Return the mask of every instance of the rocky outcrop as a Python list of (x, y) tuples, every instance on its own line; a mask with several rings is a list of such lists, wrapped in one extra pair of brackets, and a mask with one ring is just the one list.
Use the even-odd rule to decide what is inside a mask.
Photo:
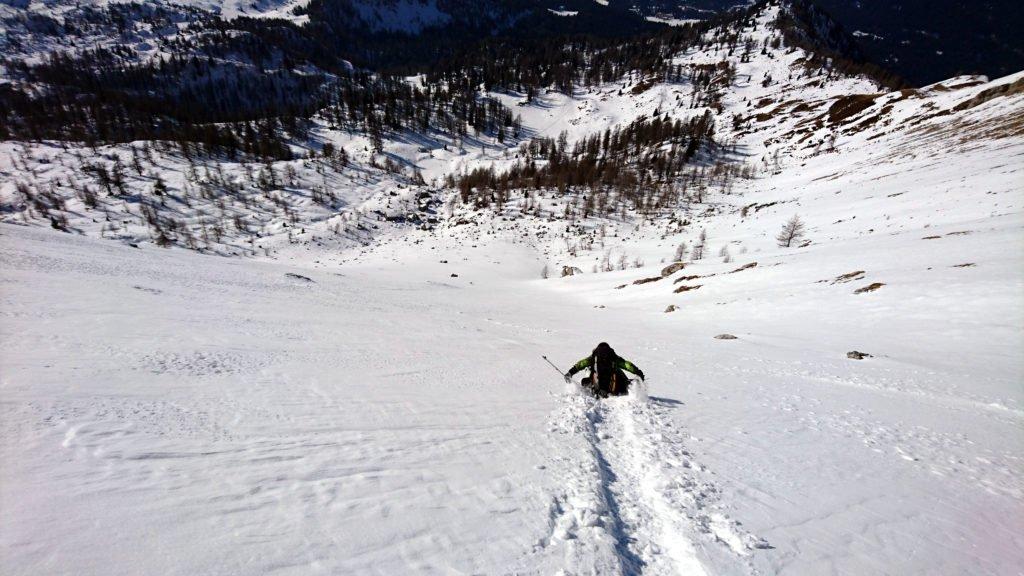
[(580, 268), (566, 265), (567, 266), (563, 266), (561, 274), (562, 277), (572, 276), (584, 273)]
[(685, 262), (676, 262), (669, 265), (662, 269), (661, 273), (661, 277), (666, 277), (671, 275), (680, 270), (685, 268)]

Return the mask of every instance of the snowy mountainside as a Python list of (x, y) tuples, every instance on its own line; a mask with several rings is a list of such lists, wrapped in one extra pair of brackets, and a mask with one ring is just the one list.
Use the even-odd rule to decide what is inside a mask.
[[(527, 247), (539, 255), (533, 283), (589, 306), (551, 324), (555, 330), (578, 330), (584, 343), (606, 338), (618, 348), (641, 348), (638, 363), (659, 366), (661, 383), (650, 385), (651, 396), (686, 399), (687, 408), (671, 412), (695, 439), (687, 451), (716, 475), (711, 488), (745, 532), (718, 535), (719, 542), (746, 541), (735, 549), (762, 573), (972, 573), (981, 562), (992, 573), (1011, 573), (1024, 556), (1012, 519), (1024, 506), (1021, 476), (1022, 375), (1024, 259), (1019, 248), (1024, 227), (1020, 192), (1024, 176), (1024, 144), (1019, 113), (1023, 106), (1020, 74), (990, 82), (960, 78), (912, 92), (872, 93), (867, 107), (849, 114), (828, 114), (847, 95), (808, 99), (809, 110), (786, 121), (783, 111), (759, 120), (757, 108), (735, 135), (739, 155), (772, 139), (764, 153), (747, 157), (760, 166), (754, 178), (740, 178), (662, 213), (619, 212), (583, 218), (584, 197), (541, 191), (488, 208), (459, 207), (439, 228), (373, 244), (355, 259), (370, 267), (426, 248), (464, 284), (486, 281), (474, 263), (501, 261), (496, 245)], [(584, 423), (579, 432), (613, 473), (629, 474), (623, 482), (609, 481), (611, 502), (623, 502), (625, 532), (638, 542), (617, 555), (622, 564), (641, 563), (650, 573), (674, 573), (659, 563), (669, 557), (688, 558), (685, 547), (665, 547), (663, 557), (635, 550), (667, 542), (630, 521), (636, 501), (656, 509), (673, 487), (662, 487), (641, 498), (619, 491), (637, 478), (613, 444), (628, 435), (615, 408), (588, 411), (593, 431)], [(806, 236), (790, 248), (779, 247), (775, 235), (795, 213), (806, 223)], [(705, 558), (701, 563), (709, 573), (730, 573), (730, 565)], [(689, 246), (682, 268), (674, 263), (682, 242)], [(671, 516), (661, 516), (652, 526), (673, 526)], [(984, 552), (966, 550), (963, 542), (977, 543)], [(316, 264), (329, 271), (335, 263), (328, 258)], [(818, 140), (832, 126), (836, 137)]]
[[(584, 0), (485, 0), (209, 0), (138, 2), (134, 0), (87, 0), (83, 2), (40, 1), (0, 4), (0, 46), (11, 55), (39, 56), (58, 49), (73, 51), (120, 44), (134, 45), (145, 50), (188, 32), (217, 31), (237, 27), (252, 32), (260, 26), (303, 29), (301, 34), (352, 59), (371, 66), (382, 65), (402, 67), (421, 65), (490, 37), (505, 35), (545, 38), (568, 34), (623, 36), (659, 28), (625, 7), (600, 5)], [(560, 18), (553, 12), (570, 5), (575, 18)], [(175, 50), (166, 48), (165, 57)], [(414, 50), (403, 54), (398, 50)]]
[[(68, 145), (4, 143), (8, 180), (0, 191), (10, 207), (4, 219), (57, 227), (66, 225), (83, 233), (109, 235), (132, 243), (161, 241), (226, 253), (272, 253), (281, 242), (321, 242), (347, 228), (365, 240), (375, 227), (403, 221), (432, 226), (453, 210), (454, 202), (439, 191), (447, 178), (485, 167), (501, 171), (529, 159), (523, 144), (529, 138), (555, 138), (563, 134), (570, 145), (596, 134), (651, 118), (689, 122), (711, 113), (718, 150), (689, 171), (691, 182), (709, 170), (742, 168), (746, 173), (776, 171), (783, 159), (834, 152), (840, 144), (873, 142), (895, 150), (907, 146), (908, 131), (937, 138), (954, 130), (966, 135), (1003, 119), (1006, 137), (1019, 135), (1012, 118), (1019, 101), (1019, 84), (1011, 78), (984, 85), (958, 79), (921, 89), (888, 92), (875, 81), (812, 68), (814, 56), (800, 48), (779, 44), (779, 7), (769, 7), (758, 14), (738, 38), (719, 44), (709, 32), (708, 46), (691, 48), (676, 55), (668, 64), (684, 71), (701, 71), (706, 76), (667, 82), (632, 74), (617, 82), (573, 90), (571, 96), (551, 90), (527, 102), (522, 92), (498, 91), (484, 94), (514, 111), (523, 128), (520, 138), (501, 142), (493, 132), (464, 139), (441, 131), (385, 133), (377, 155), (370, 137), (339, 128), (325, 117), (313, 126), (313, 145), (298, 149), (302, 158), (264, 164), (189, 157), (169, 148), (139, 142), (105, 147), (97, 154), (75, 151), (67, 156)], [(215, 195), (226, 192), (246, 210), (263, 205), (250, 215), (224, 209)], [(720, 182), (700, 182), (699, 188), (731, 192), (734, 185), (727, 176)], [(201, 236), (208, 239), (214, 222), (227, 242), (193, 242)], [(667, 222), (691, 220), (694, 214), (669, 213)], [(342, 156), (319, 155), (323, 142)], [(159, 226), (160, 211), (167, 210), (168, 226)], [(112, 198), (112, 179), (122, 198)], [(52, 219), (48, 209), (65, 206)], [(114, 212), (130, 215), (118, 224)], [(983, 93), (976, 105), (966, 102)], [(252, 219), (247, 227), (237, 217)], [(31, 179), (12, 177), (32, 173)]]
[[(43, 191), (39, 197), (15, 184), (15, 193), (28, 208), (10, 221), (31, 221), (32, 215), (49, 214), (51, 226), (131, 244), (179, 245), (186, 248), (226, 255), (272, 255), (282, 243), (349, 246), (369, 243), (374, 235), (398, 221), (426, 225), (437, 220), (440, 200), (425, 187), (415, 184), (398, 169), (359, 164), (346, 165), (343, 170), (336, 160), (319, 158), (275, 162), (268, 166), (255, 163), (192, 164), (175, 155), (162, 153), (145, 146), (106, 146), (87, 160), (66, 155), (60, 147), (3, 143), (0, 147), (13, 162), (6, 170), (15, 171), (27, 163)], [(106, 187), (80, 181), (99, 173)], [(52, 211), (51, 206), (63, 206), (59, 213)]]
[[(1010, 574), (1024, 563), (1019, 521), (1024, 515), (1024, 300), (1024, 123), (1024, 71), (1003, 78), (959, 77), (916, 89), (895, 90), (869, 69), (794, 37), (792, 3), (765, 2), (727, 19), (630, 42), (558, 45), (558, 59), (581, 61), (579, 75), (532, 77), (465, 68), (393, 79), (359, 69), (326, 71), (307, 61), (288, 70), (324, 81), (319, 109), (237, 120), (228, 132), (173, 132), (167, 137), (107, 141), (76, 125), (94, 141), (29, 137), (0, 141), (0, 394), (0, 509), (0, 571), (13, 574), (380, 573), (585, 574)], [(541, 354), (563, 371), (603, 339), (643, 370), (647, 380), (626, 397), (597, 401), (557, 375)], [(559, 68), (513, 43), (509, 60)], [(294, 31), (294, 27), (243, 29), (238, 36)], [(277, 54), (261, 61), (268, 71), (289, 69)], [(235, 62), (261, 74), (260, 57)], [(804, 228), (778, 239), (796, 215)]]
[(859, 2), (847, 2), (843, 0), (819, 0), (819, 4), (855, 36), (858, 46), (875, 61), (896, 71), (916, 84), (931, 83), (954, 75), (983, 74), (994, 77), (1019, 71), (1024, 65), (1024, 45), (1015, 30), (1024, 25), (1024, 9), (1018, 2), (999, 0), (979, 4), (960, 0), (944, 0), (926, 3), (914, 2), (866, 0)]
[[(305, 19), (296, 14), (296, 9), (306, 5), (309, 0), (158, 0), (160, 1), (144, 3), (150, 8), (169, 10), (200, 11), (230, 19), (241, 16), (285, 19), (301, 22)], [(19, 20), (50, 20), (57, 23), (70, 25), (69, 33), (74, 33), (75, 26), (80, 20), (82, 14), (95, 14), (113, 5), (137, 5), (142, 4), (132, 0), (89, 0), (71, 3), (60, 0), (34, 0), (30, 1), (6, 3), (0, 11), (0, 18), (7, 20), (6, 24), (10, 25)]]

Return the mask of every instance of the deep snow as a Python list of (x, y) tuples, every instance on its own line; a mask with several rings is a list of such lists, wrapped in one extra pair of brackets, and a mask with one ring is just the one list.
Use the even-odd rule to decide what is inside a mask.
[[(757, 174), (711, 190), (707, 197), (645, 218), (631, 211), (570, 223), (560, 218), (568, 198), (540, 191), (541, 216), (525, 214), (514, 200), (501, 211), (435, 205), (441, 223), (431, 232), (385, 223), (372, 215), (408, 213), (423, 189), (370, 166), (365, 138), (319, 127), (317, 134), (349, 150), (354, 164), (339, 171), (301, 160), (275, 165), (295, 172), (293, 187), (218, 205), (200, 198), (177, 208), (186, 224), (243, 217), (259, 239), (228, 230), (214, 249), (235, 259), (155, 247), (140, 216), (117, 205), (89, 211), (66, 188), (70, 229), (92, 238), (50, 231), (48, 221), (10, 210), (0, 225), (0, 570), (5, 574), (523, 573), (528, 574), (1015, 574), (1024, 563), (1024, 249), (1024, 144), (1018, 127), (1024, 96), (1019, 89), (958, 112), (954, 108), (1022, 79), (957, 79), (909, 93), (874, 94), (872, 106), (840, 123), (824, 120), (836, 97), (878, 91), (868, 80), (803, 75), (800, 51), (775, 50), (747, 61), (714, 46), (678, 55), (681, 65), (734, 61), (738, 75), (723, 97), (717, 137)], [(518, 109), (528, 135), (580, 137), (657, 112), (684, 119), (706, 111), (689, 107), (692, 86), (660, 83), (637, 95), (628, 79), (568, 95), (550, 93)], [(567, 367), (602, 339), (645, 369), (650, 384), (635, 397), (597, 403), (562, 382), (540, 355)], [(462, 149), (445, 139), (391, 137), (385, 151), (416, 164), (429, 181), (475, 166), (512, 164), (517, 150), (482, 136)], [(1, 194), (13, 206), (14, 180), (30, 176), (41, 185), (84, 178), (80, 159), (54, 143), (0, 145)], [(632, 284), (658, 275), (681, 240), (692, 245), (701, 228), (708, 232), (707, 257), (662, 280)], [(807, 222), (809, 245), (781, 250), (772, 237), (795, 212)], [(156, 163), (172, 191), (188, 190), (187, 164), (158, 151)], [(76, 150), (97, 163), (131, 155), (125, 145)], [(643, 266), (592, 274), (605, 256)], [(337, 193), (336, 205), (316, 204), (307, 192), (318, 185)], [(758, 44), (768, 38), (769, 13), (748, 31)], [(585, 274), (540, 280), (545, 264), (554, 275), (566, 264)], [(243, 180), (246, 165), (224, 164), (226, 177)], [(140, 191), (151, 184), (140, 175), (129, 184)], [(860, 361), (846, 358), (854, 349), (873, 355)], [(510, 106), (523, 96), (498, 94)]]
[[(352, 264), (317, 268), (201, 255), (182, 250), (135, 249), (106, 241), (5, 224), (2, 233), (3, 526), (0, 536), (5, 574), (386, 573), (823, 573), (1010, 573), (1022, 562), (1020, 359), (999, 358), (987, 342), (950, 359), (943, 331), (873, 337), (877, 316), (842, 312), (846, 330), (809, 319), (799, 299), (776, 297), (764, 319), (696, 313), (681, 317), (612, 304), (602, 308), (568, 290), (573, 284), (608, 282), (607, 275), (540, 281), (537, 254), (499, 239), (470, 246), (444, 239), (384, 243)], [(568, 390), (540, 354), (568, 365), (604, 338), (649, 374), (648, 396), (598, 403)], [(996, 326), (983, 321), (949, 326), (981, 343)], [(853, 341), (877, 357), (859, 362), (844, 357)], [(735, 331), (738, 341), (711, 339), (722, 331)], [(1021, 344), (1018, 324), (1005, 344)], [(1019, 300), (1003, 318), (1019, 318)]]

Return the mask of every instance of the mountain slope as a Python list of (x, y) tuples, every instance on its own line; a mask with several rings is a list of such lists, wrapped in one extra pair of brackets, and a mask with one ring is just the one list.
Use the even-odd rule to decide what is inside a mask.
[[(183, 55), (212, 50), (243, 77), (301, 77), (322, 87), (309, 111), (256, 110), (254, 118), (221, 123), (175, 112), (182, 126), (231, 128), (236, 144), (161, 125), (174, 138), (103, 139), (88, 120), (55, 127), (93, 134), (93, 141), (23, 137), (0, 142), (0, 268), (2, 276), (0, 447), (0, 572), (14, 574), (71, 571), (82, 574), (310, 573), (725, 574), (1012, 573), (1024, 560), (1017, 519), (1023, 516), (1024, 300), (1020, 183), (1024, 177), (1024, 71), (995, 80), (962, 76), (917, 89), (891, 89), (872, 67), (835, 56), (849, 50), (792, 3), (766, 3), (713, 22), (632, 38), (488, 43), (489, 68), (472, 54), (407, 79), (371, 73), (296, 49), (309, 39), (289, 24), (190, 25), (143, 49), (114, 48), (108, 77), (139, 82), (200, 71), (171, 58), (143, 74), (120, 67), (172, 46)], [(648, 381), (630, 396), (597, 402), (551, 369), (542, 354), (563, 370), (603, 340), (643, 369)], [(47, 90), (30, 66), (6, 69), (12, 89)], [(782, 246), (776, 237), (796, 214), (804, 233)], [(210, 45), (187, 43), (209, 33)]]
[(854, 3), (832, 0), (822, 0), (818, 3), (855, 35), (862, 50), (876, 62), (899, 73), (915, 85), (923, 85), (961, 74), (984, 74), (993, 78), (1017, 72), (1024, 66), (1024, 47), (1016, 31), (1024, 24), (1024, 10), (1018, 2), (1001, 0), (982, 2), (963, 2), (959, 0), (946, 0), (939, 2), (905, 1), (895, 2), (863, 1)]

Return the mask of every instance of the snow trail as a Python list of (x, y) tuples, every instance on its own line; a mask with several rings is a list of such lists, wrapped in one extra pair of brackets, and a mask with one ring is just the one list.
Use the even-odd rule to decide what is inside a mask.
[[(766, 543), (742, 531), (738, 525), (717, 509), (717, 490), (707, 477), (707, 471), (693, 460), (685, 445), (685, 436), (662, 412), (674, 409), (679, 402), (658, 398), (648, 399), (644, 386), (635, 386), (630, 396), (597, 400), (576, 390), (569, 390), (553, 419), (552, 430), (583, 439), (575, 473), (570, 471), (567, 494), (554, 497), (551, 542), (578, 541), (567, 548), (566, 565), (579, 569), (627, 575), (705, 575), (711, 573), (745, 574), (756, 573), (752, 565), (744, 559), (753, 547), (767, 547)], [(593, 558), (601, 559), (596, 566), (579, 566), (579, 548), (587, 549)], [(715, 568), (709, 573), (708, 562)]]

